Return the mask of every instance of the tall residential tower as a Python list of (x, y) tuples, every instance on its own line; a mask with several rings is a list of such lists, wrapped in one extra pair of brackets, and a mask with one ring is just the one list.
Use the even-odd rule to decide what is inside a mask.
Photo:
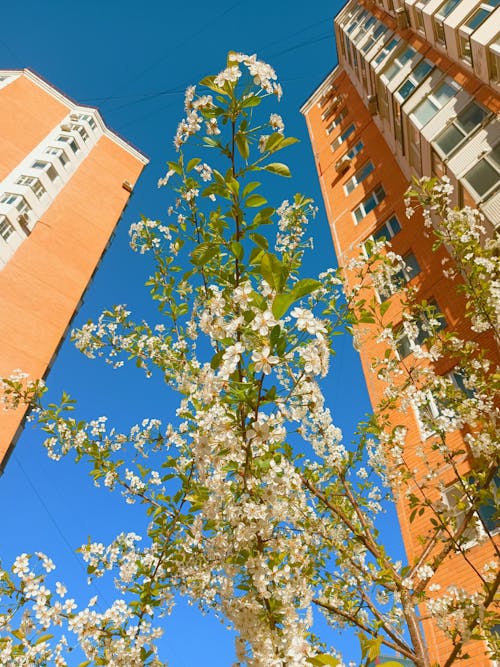
[[(18, 368), (34, 379), (43, 377), (53, 360), (62, 339), (103, 254), (136, 182), (147, 161), (143, 155), (106, 127), (96, 109), (78, 105), (29, 70), (17, 71), (0, 71), (0, 341), (0, 377), (7, 377)], [(3, 467), (22, 427), (24, 410), (0, 412), (0, 472)]]
[[(443, 274), (442, 263), (447, 250), (433, 251), (433, 239), (425, 230), (421, 215), (406, 220), (404, 196), (412, 176), (448, 175), (454, 188), (455, 204), (477, 206), (484, 215), (490, 234), (496, 234), (500, 225), (500, 125), (497, 114), (500, 109), (500, 9), (498, 0), (381, 0), (348, 2), (334, 20), (339, 63), (303, 105), (339, 266), (344, 267), (359, 254), (361, 245), (370, 238), (391, 240), (394, 250), (405, 259), (404, 280), (419, 288), (420, 297), (436, 304), (450, 329), (470, 338), (463, 300)], [(396, 504), (408, 559), (411, 564), (423, 553), (419, 536), (426, 532), (425, 518), (410, 521), (410, 509), (404, 497)], [(407, 411), (398, 422), (406, 425), (407, 436), (404, 454), (410, 470), (419, 466), (418, 452), (428, 439), (417, 410)], [(454, 583), (472, 592), (478, 585), (471, 568), (464, 567), (464, 560), (450, 555), (447, 567), (440, 570), (439, 583), (443, 590)], [(386, 385), (370, 371), (370, 361), (384, 350), (375, 343), (364, 345), (359, 353), (373, 406), (380, 402)], [(442, 632), (429, 620), (423, 621), (430, 661), (443, 661), (451, 646)], [(463, 662), (469, 667), (491, 667), (487, 646), (477, 642), (469, 660)], [(479, 567), (492, 557), (488, 544), (478, 539), (470, 548), (471, 557)], [(445, 491), (442, 500), (452, 507), (458, 495), (448, 479), (450, 471), (443, 469), (439, 480)], [(442, 358), (435, 371), (457, 382), (452, 362)], [(397, 299), (390, 300), (388, 316), (396, 326), (403, 316)], [(403, 334), (397, 346), (402, 363), (411, 350)], [(464, 447), (461, 431), (450, 434), (450, 447)], [(491, 346), (486, 333), (475, 337), (487, 347)], [(463, 463), (465, 474), (471, 458), (466, 456)]]

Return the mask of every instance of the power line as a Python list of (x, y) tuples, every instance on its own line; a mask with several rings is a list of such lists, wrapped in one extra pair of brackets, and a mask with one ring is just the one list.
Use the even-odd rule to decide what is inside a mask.
[[(14, 453), (13, 457), (32, 490), (63, 542), (69, 550), (80, 568), (85, 574), (87, 577), (87, 572), (80, 558), (78, 558), (73, 547), (63, 532), (55, 518), (39, 492), (33, 483), (30, 477), (24, 467), (15, 453)], [(99, 594), (100, 598), (105, 604), (109, 606), (109, 604), (97, 585), (95, 581), (92, 581), (92, 585)], [(100, 606), (99, 601), (97, 606)]]
[[(155, 67), (166, 60), (168, 56), (168, 52), (154, 60), (150, 65), (149, 65), (139, 72), (132, 76), (127, 77), (129, 81), (131, 78), (136, 79), (141, 77)], [(206, 31), (206, 26), (204, 25), (200, 29), (191, 34), (186, 36), (172, 48), (176, 50), (183, 46), (186, 41), (194, 40), (197, 37)], [(237, 2), (211, 19), (214, 22), (219, 20), (245, 2), (243, 0), (239, 0)], [(106, 98), (102, 98), (104, 103), (110, 99), (112, 99), (112, 95)]]
[[(114, 108), (108, 111), (118, 111), (143, 102), (156, 99), (164, 95), (183, 95), (186, 90), (177, 88), (146, 95), (141, 98)], [(312, 46), (331, 37), (331, 32), (319, 36), (313, 40), (302, 41), (297, 44), (279, 52), (271, 55), (271, 57), (276, 57), (307, 46)], [(171, 107), (174, 102), (169, 102), (167, 105), (153, 110), (121, 125), (122, 130), (123, 129), (144, 119), (164, 109)], [(297, 80), (301, 77), (296, 77), (292, 79), (287, 80)], [(281, 80), (285, 83), (287, 79)]]

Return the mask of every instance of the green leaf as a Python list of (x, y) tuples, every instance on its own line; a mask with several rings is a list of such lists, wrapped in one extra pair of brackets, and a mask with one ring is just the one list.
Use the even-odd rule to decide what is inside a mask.
[(205, 136), (204, 138), (203, 136), (203, 142), (209, 147), (216, 147), (220, 146), (220, 143), (216, 140), (211, 137), (209, 137)]
[(91, 661), (89, 660), (85, 661), (84, 661), (79, 664), (78, 667), (88, 667), (91, 663)]
[(265, 145), (265, 150), (268, 151), (272, 151), (280, 144), (284, 141), (284, 136), (280, 133), (272, 133), (268, 138)]
[(265, 250), (268, 250), (269, 243), (267, 238), (257, 233), (252, 233), (248, 236), (256, 243), (256, 245)]
[(270, 253), (266, 253), (262, 259), (261, 264), (261, 273), (263, 277), (268, 283), (268, 284), (279, 292), (281, 292), (286, 280), (286, 270), (284, 266), (277, 257)]
[(218, 93), (224, 96), (227, 96), (226, 90), (214, 84), (215, 76), (209, 76), (204, 78), (200, 81), (200, 85), (202, 85), (208, 88), (213, 91)]
[(295, 300), (292, 294), (288, 293), (289, 294), (277, 294), (274, 299), (272, 307), (272, 311), (273, 315), (276, 319), (280, 319), (287, 311), (290, 306)]
[(177, 174), (182, 176), (182, 168), (178, 163), (170, 161), (168, 161), (167, 164), (171, 170), (172, 169)]
[(326, 654), (320, 654), (313, 657), (308, 658), (307, 661), (315, 667), (321, 667), (325, 666), (332, 667), (336, 667), (340, 664), (338, 659)]
[(192, 251), (191, 256), (191, 262), (197, 266), (202, 266), (218, 254), (219, 250), (218, 246), (212, 243), (208, 242), (203, 242)]
[(244, 198), (248, 195), (254, 190), (261, 185), (261, 183), (256, 181), (252, 181), (254, 182), (249, 182), (244, 188), (242, 193), (242, 197)]
[(302, 279), (297, 282), (294, 286), (291, 293), (292, 293), (294, 300), (296, 300), (313, 292), (318, 289), (322, 285), (320, 281), (312, 279)]
[(386, 313), (390, 306), (390, 302), (389, 300), (385, 300), (380, 306), (380, 313), (382, 317), (385, 313)]
[(232, 241), (230, 245), (230, 247), (232, 252), (238, 260), (242, 260), (244, 253), (244, 249), (241, 243), (237, 241)]
[(186, 173), (190, 171), (201, 162), (201, 159), (197, 157), (193, 158), (188, 162), (186, 169)]
[(279, 150), (280, 150), (286, 147), (294, 144), (299, 142), (301, 141), (297, 138), (293, 137), (287, 137), (283, 139), (283, 140), (279, 145)]
[(250, 153), (248, 140), (245, 134), (238, 132), (235, 137), (236, 145), (243, 159), (246, 160), (248, 159)]
[(263, 197), (262, 196), (257, 194), (253, 194), (248, 197), (246, 201), (246, 206), (251, 207), (256, 207), (265, 205), (268, 201)]
[(253, 220), (253, 225), (265, 224), (269, 222), (269, 218), (274, 214), (274, 209), (271, 207), (266, 207), (259, 211)]
[(35, 645), (37, 645), (49, 640), (53, 638), (55, 636), (52, 634), (45, 634), (43, 635), (42, 635), (36, 640)]
[(260, 104), (261, 102), (261, 98), (255, 95), (252, 95), (243, 100), (241, 104), (241, 108), (254, 107)]
[(291, 177), (291, 173), (287, 165), (280, 163), (271, 163), (264, 166), (264, 170), (286, 177)]

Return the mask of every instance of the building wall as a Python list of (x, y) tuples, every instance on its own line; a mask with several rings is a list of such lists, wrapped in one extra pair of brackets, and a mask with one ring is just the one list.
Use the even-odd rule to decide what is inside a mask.
[[(402, 256), (412, 251), (421, 270), (408, 284), (418, 287), (422, 299), (435, 299), (449, 329), (468, 339), (475, 338), (498, 359), (496, 349), (487, 333), (480, 336), (470, 331), (465, 316), (465, 303), (454, 282), (443, 275), (442, 262), (447, 256), (445, 248), (433, 251), (433, 238), (424, 228), (422, 217), (418, 213), (406, 220), (404, 198), (411, 176), (431, 175), (431, 159), (439, 133), (453, 121), (452, 117), (476, 99), (485, 111), (485, 121), (444, 164), (453, 183), (467, 194), (468, 183), (463, 176), (474, 162), (490, 152), (500, 139), (500, 130), (495, 118), (500, 102), (496, 89), (479, 78), (475, 72), (435, 44), (428, 43), (422, 31), (398, 28), (395, 10), (398, 5), (383, 8), (382, 4), (350, 2), (334, 21), (339, 54), (339, 66), (328, 76), (302, 108), (307, 123), (330, 227), (339, 265), (345, 268), (348, 282), (356, 280), (348, 268), (350, 260), (359, 256), (361, 244), (395, 215), (401, 229), (391, 240), (395, 252)], [(445, 80), (455, 85), (455, 94), (430, 122), (417, 130), (421, 163), (418, 167), (409, 160), (410, 142), (409, 124), (413, 123), (412, 110)], [(430, 461), (435, 455), (429, 449), (415, 412), (409, 409), (392, 417), (393, 422), (407, 427), (404, 457), (409, 469), (416, 470), (414, 484), (424, 472), (419, 452), (423, 447)], [(430, 529), (427, 514), (410, 522), (410, 507), (402, 494), (397, 501), (398, 516), (409, 563), (415, 562), (422, 552), (420, 537)], [(462, 557), (451, 555), (432, 581), (441, 585), (443, 593), (453, 583), (472, 592), (480, 587), (478, 578)], [(374, 408), (381, 400), (386, 386), (371, 370), (371, 361), (384, 355), (385, 345), (366, 337), (359, 351), (370, 397)], [(396, 133), (395, 110), (396, 92), (423, 60), (422, 55), (430, 62), (429, 76), (419, 82), (401, 105), (403, 136)], [(415, 53), (386, 86), (381, 74), (389, 67), (390, 57), (376, 61), (394, 38), (400, 41), (392, 53), (401, 53), (405, 44), (414, 48)], [(446, 659), (451, 643), (431, 621), (423, 621), (430, 661)], [(470, 204), (480, 204), (493, 227), (499, 224), (494, 201), (500, 196), (499, 187), (481, 200), (472, 192)], [(386, 196), (366, 215), (357, 222), (352, 213), (380, 185)], [(476, 641), (469, 658), (462, 663), (468, 667), (490, 667), (486, 646)], [(492, 558), (491, 547), (483, 541), (470, 549), (469, 554), (477, 568)], [(396, 326), (401, 320), (402, 313), (398, 295), (391, 297), (386, 318)], [(348, 194), (344, 186), (371, 160), (373, 171)], [(450, 434), (448, 446), (453, 449), (466, 449), (461, 432)], [(443, 375), (452, 370), (453, 362), (441, 359), (435, 370)], [(439, 476), (444, 485), (452, 482), (452, 471), (443, 467)], [(472, 463), (465, 454), (460, 462), (460, 473), (466, 475)], [(385, 118), (380, 114), (380, 95), (387, 93), (388, 103)], [(367, 48), (377, 26), (383, 26), (387, 29)], [(410, 3), (398, 3), (408, 11), (412, 10)], [(373, 298), (373, 290), (369, 287), (364, 295)], [(435, 502), (441, 501), (440, 494), (436, 488)], [(353, 27), (352, 18), (362, 26)], [(363, 33), (363, 20), (368, 27)], [(402, 359), (403, 370), (408, 363)]]
[[(20, 243), (0, 271), (0, 377), (8, 376), (16, 369), (20, 369), (32, 378), (43, 377), (51, 362), (103, 254), (130, 195), (129, 189), (123, 187), (124, 180), (133, 186), (147, 161), (122, 141), (96, 127), (95, 136), (88, 140), (89, 147), (82, 146), (82, 154), (75, 165), (58, 166), (60, 173), (67, 167), (71, 169), (54, 191), (43, 196), (45, 200), (40, 218), (31, 210), (30, 229), (24, 236), (19, 232)], [(75, 106), (70, 103), (66, 104), (23, 75), (0, 90), (0, 172), (3, 178), (0, 184), (0, 198), (5, 188), (14, 189), (11, 177), (23, 160), (37, 148)], [(0, 412), (0, 462), (7, 453), (21, 426), (24, 410)], [(4, 209), (18, 232), (15, 217), (9, 209)], [(7, 244), (1, 237), (0, 243)]]

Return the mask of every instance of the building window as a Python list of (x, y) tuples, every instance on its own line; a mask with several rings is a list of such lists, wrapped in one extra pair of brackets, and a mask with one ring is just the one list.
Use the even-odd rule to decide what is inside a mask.
[(381, 303), (389, 298), (405, 285), (411, 281), (414, 277), (420, 273), (420, 267), (416, 258), (412, 252), (408, 252), (402, 259), (403, 266), (397, 273), (393, 274), (388, 282), (382, 288), (378, 288), (377, 290)]
[(331, 150), (334, 151), (338, 149), (341, 145), (355, 130), (355, 125), (351, 124), (348, 128), (331, 143)]
[(489, 55), (490, 77), (492, 80), (498, 83), (500, 80), (500, 38), (497, 38), (496, 41), (489, 45)]
[(498, 0), (491, 0), (482, 4), (459, 29), (459, 46), (461, 58), (471, 65), (472, 63), (472, 54), (470, 38), (472, 34), (490, 15), (498, 4)]
[(348, 113), (347, 109), (343, 109), (333, 120), (327, 127), (326, 129), (326, 133), (329, 134), (345, 119)]
[(364, 251), (368, 258), (373, 253), (373, 243), (390, 241), (394, 236), (402, 230), (396, 216), (393, 215), (366, 240), (363, 245)]
[(436, 40), (441, 43), (445, 45), (445, 36), (444, 27), (443, 23), (446, 18), (457, 6), (461, 0), (447, 0), (437, 11), (434, 17), (434, 31)]
[(396, 332), (396, 348), (400, 359), (402, 360), (410, 354), (414, 345), (423, 345), (430, 336), (446, 328), (447, 324), (435, 300), (430, 300), (428, 304), (430, 312), (427, 314), (422, 313), (414, 323), (419, 331), (416, 336), (412, 341), (402, 325)]
[(387, 28), (382, 24), (378, 22), (378, 25), (362, 47), (361, 48), (362, 53), (365, 54), (369, 51), (382, 36), (387, 32)]
[(14, 228), (5, 216), (0, 216), (0, 236), (5, 242), (9, 238), (14, 231)]
[(348, 180), (344, 187), (345, 194), (347, 195), (351, 194), (354, 189), (373, 172), (374, 168), (373, 162), (369, 161)]
[(374, 241), (378, 242), (383, 240), (387, 241), (391, 239), (398, 233), (402, 230), (396, 216), (392, 216), (375, 232), (372, 237)]
[(60, 148), (50, 147), (45, 150), (45, 154), (51, 155), (57, 158), (63, 167), (70, 161), (66, 154), (64, 150)]
[(38, 199), (40, 199), (46, 193), (45, 189), (39, 180), (40, 179), (30, 176), (22, 175), (16, 180), (16, 184), (25, 186), (30, 187)]
[[(477, 510), (469, 520), (468, 524), (460, 540), (471, 546), (479, 539), (486, 536), (486, 530), (492, 535), (499, 530), (498, 511), (499, 489), (500, 478), (497, 474), (487, 489), (481, 490), (476, 487), (474, 475), (472, 475), (462, 483), (458, 481), (444, 489), (443, 500), (446, 510), (447, 518), (451, 519), (454, 529), (459, 531), (471, 507), (471, 495), (475, 497)], [(467, 491), (467, 485), (471, 488)]]
[(385, 68), (381, 75), (381, 76), (386, 83), (391, 81), (404, 66), (408, 62), (412, 59), (416, 52), (412, 47), (405, 44), (405, 45), (402, 51), (394, 56)]
[(375, 188), (375, 189), (369, 196), (364, 199), (361, 203), (353, 212), (353, 216), (356, 224), (360, 222), (364, 217), (381, 203), (385, 197), (385, 192), (383, 187), (380, 185)]
[(350, 159), (352, 159), (363, 150), (364, 146), (363, 141), (358, 141), (346, 154), (346, 156)]
[(366, 34), (372, 25), (376, 24), (376, 18), (372, 15), (368, 15), (363, 23), (357, 32), (352, 39), (353, 44), (357, 44)]
[(79, 133), (82, 138), (84, 142), (87, 142), (89, 138), (89, 134), (83, 126), (79, 124), (71, 124), (71, 129)]
[(410, 116), (419, 127), (422, 127), (432, 119), (436, 113), (448, 103), (450, 99), (456, 96), (460, 86), (449, 80), (443, 82), (427, 95), (414, 109)]
[(500, 143), (490, 151), (490, 152), (478, 161), (476, 165), (466, 173), (463, 177), (469, 187), (477, 194), (480, 199), (483, 199), (500, 187)]
[(433, 66), (428, 60), (422, 60), (413, 70), (397, 90), (396, 93), (401, 100), (406, 100), (414, 90), (429, 74), (433, 70)]
[(5, 193), (0, 199), (0, 204), (3, 204), (7, 206), (15, 207), (19, 215), (20, 216), (25, 215), (29, 215), (32, 209), (27, 202), (23, 196), (12, 193)]
[(95, 130), (97, 126), (95, 121), (91, 114), (71, 114), (71, 119), (87, 122), (92, 130)]
[[(459, 531), (462, 525), (470, 508), (470, 502), (462, 485), (459, 481), (445, 488), (443, 492), (443, 502), (445, 506), (445, 516), (451, 523), (454, 530)], [(460, 539), (461, 544), (469, 544), (474, 542), (479, 538), (479, 533), (477, 519), (471, 517)]]
[(447, 157), (457, 150), (481, 125), (487, 117), (489, 113), (475, 102), (473, 102), (459, 113), (449, 126), (438, 135), (434, 142), (445, 157)]
[(80, 152), (80, 148), (78, 144), (74, 138), (70, 136), (66, 135), (61, 135), (57, 137), (57, 141), (59, 142), (63, 142), (70, 147), (72, 151), (75, 155), (79, 153)]
[(414, 5), (414, 10), (415, 22), (418, 30), (424, 32), (425, 30), (423, 14), (423, 7), (431, 0), (422, 0)]
[(8, 206), (14, 205), (18, 200), (20, 197), (20, 195), (18, 195), (10, 193), (5, 193), (0, 199), (0, 204), (4, 204)]
[(59, 174), (51, 163), (37, 160), (32, 164), (32, 168), (37, 169), (43, 170), (47, 175), (51, 181), (55, 181), (59, 176)]
[(374, 59), (374, 63), (375, 67), (379, 66), (386, 58), (397, 46), (399, 42), (398, 38), (394, 38), (385, 46), (382, 49), (378, 56)]

